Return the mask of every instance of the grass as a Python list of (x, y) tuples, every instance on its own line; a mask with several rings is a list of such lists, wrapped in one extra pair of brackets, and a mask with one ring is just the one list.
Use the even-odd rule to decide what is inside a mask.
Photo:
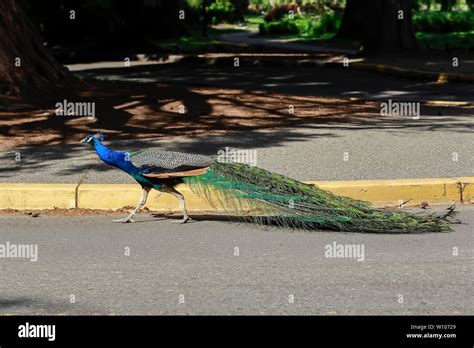
[(294, 41), (298, 40), (297, 41), (302, 43), (312, 41), (324, 41), (332, 39), (336, 34), (337, 33), (326, 33), (318, 35), (316, 37), (309, 35), (301, 35), (297, 33), (295, 34), (280, 34), (270, 35), (273, 37), (283, 39), (288, 39)]
[(442, 50), (449, 49), (474, 49), (474, 30), (467, 32), (439, 33), (420, 32), (416, 33), (417, 40), (418, 40), (422, 47), (427, 48), (438, 49)]
[(163, 40), (158, 41), (156, 44), (162, 50), (171, 53), (180, 53), (187, 54), (198, 53), (229, 52), (233, 53), (244, 52), (254, 52), (254, 48), (220, 41), (220, 35), (241, 31), (241, 29), (228, 28), (224, 29), (208, 28), (208, 37), (203, 37), (200, 30), (195, 30), (191, 32), (191, 35), (182, 37)]
[(252, 14), (247, 14), (245, 17), (245, 21), (248, 29), (254, 30), (258, 30), (259, 29), (259, 25), (264, 23), (264, 20), (262, 15), (254, 13), (250, 13)]
[(215, 42), (209, 38), (205, 38), (196, 36), (185, 36), (177, 38), (169, 39), (159, 41), (158, 45), (162, 50), (167, 51), (181, 51), (185, 48), (193, 50), (212, 45)]

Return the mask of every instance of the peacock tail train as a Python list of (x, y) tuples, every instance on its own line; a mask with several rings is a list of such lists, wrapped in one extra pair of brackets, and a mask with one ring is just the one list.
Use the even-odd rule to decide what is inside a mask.
[(312, 185), (306, 184), (285, 176), (273, 173), (260, 168), (240, 163), (226, 163), (214, 161), (205, 174), (183, 178), (183, 182), (187, 184), (195, 193), (205, 198), (212, 204), (237, 214), (244, 220), (261, 224), (274, 224), (285, 227), (299, 228), (309, 230), (329, 230), (359, 232), (400, 233), (441, 232), (451, 230), (448, 219), (455, 214), (453, 206), (444, 215), (426, 214), (417, 214), (400, 211), (372, 208), (368, 202), (361, 201), (335, 195)]

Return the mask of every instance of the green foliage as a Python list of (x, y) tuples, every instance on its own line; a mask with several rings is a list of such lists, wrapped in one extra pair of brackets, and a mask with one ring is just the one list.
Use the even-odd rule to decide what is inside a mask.
[(278, 35), (289, 35), (296, 34), (300, 37), (304, 37), (308, 38), (319, 37), (325, 34), (338, 32), (337, 31), (341, 22), (341, 15), (337, 13), (333, 12), (318, 16), (308, 16), (302, 17), (296, 16), (292, 19), (288, 16), (283, 17), (281, 20), (260, 24), (259, 28), (261, 34)]
[(319, 21), (317, 26), (315, 28), (316, 32), (320, 34), (337, 32), (342, 20), (342, 15), (337, 13), (332, 13), (334, 14), (326, 14), (319, 17)]
[(250, 0), (249, 2), (250, 4), (250, 8), (255, 11), (266, 11), (271, 7), (269, 1), (270, 0)]
[(297, 13), (297, 8), (296, 4), (282, 4), (284, 5), (277, 6), (271, 9), (266, 13), (264, 18), (266, 22), (269, 22), (282, 20), (285, 15), (289, 15), (290, 13), (295, 14)]
[(320, 15), (324, 13), (332, 10), (336, 10), (341, 11), (345, 8), (346, 0), (301, 0), (297, 1), (291, 0), (273, 0), (274, 6), (273, 8), (269, 0), (250, 0), (250, 9), (257, 12), (263, 11), (268, 13), (276, 8), (283, 6), (287, 6), (293, 4), (294, 6), (298, 5), (303, 12), (308, 13)]
[(474, 30), (469, 32), (440, 33), (432, 33), (420, 32), (416, 33), (417, 39), (421, 46), (426, 48), (443, 50), (450, 49), (452, 50), (457, 49), (470, 50), (474, 50)]
[(208, 11), (209, 16), (212, 18), (212, 24), (217, 24), (223, 22), (232, 22), (233, 20), (235, 8), (233, 4), (232, 4), (230, 0), (216, 0), (210, 4)]
[(443, 3), (445, 6), (445, 10), (466, 11), (470, 9), (474, 3), (474, 0), (417, 0), (415, 8), (419, 10), (434, 11), (443, 11)]
[(416, 32), (435, 32), (439, 33), (458, 32), (469, 31), (474, 30), (474, 12), (441, 12), (422, 11), (418, 12), (415, 12), (413, 16), (413, 20)]
[(286, 18), (282, 20), (278, 21), (266, 22), (259, 25), (259, 30), (261, 34), (277, 35), (288, 34), (298, 34), (298, 28), (294, 20), (290, 20)]
[(187, 0), (186, 3), (188, 8), (194, 11), (199, 11), (201, 7), (202, 3), (202, 0)]

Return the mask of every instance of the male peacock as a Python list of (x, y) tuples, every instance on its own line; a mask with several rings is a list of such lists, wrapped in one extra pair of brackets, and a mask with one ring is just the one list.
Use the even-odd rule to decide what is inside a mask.
[(149, 191), (153, 189), (174, 195), (178, 199), (183, 210), (183, 219), (177, 222), (184, 223), (190, 220), (183, 195), (175, 189), (179, 183), (188, 184), (194, 192), (225, 208), (229, 208), (240, 213), (243, 218), (257, 223), (272, 224), (314, 230), (330, 229), (339, 231), (395, 233), (428, 232), (450, 231), (448, 218), (454, 216), (454, 207), (449, 208), (446, 213), (440, 215), (430, 214), (414, 214), (405, 212), (371, 208), (369, 203), (335, 195), (312, 185), (305, 184), (293, 179), (258, 168), (239, 163), (223, 163), (206, 156), (156, 150), (156, 149), (133, 152), (114, 152), (103, 144), (103, 135), (99, 130), (98, 137), (89, 134), (82, 142), (91, 144), (100, 158), (106, 163), (125, 171), (135, 179), (142, 187), (142, 198), (130, 215), (114, 222), (134, 222), (132, 218), (146, 202)]

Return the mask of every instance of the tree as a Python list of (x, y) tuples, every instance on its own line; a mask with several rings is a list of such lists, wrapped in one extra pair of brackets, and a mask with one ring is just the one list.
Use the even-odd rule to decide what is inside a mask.
[(247, 13), (249, 5), (249, 0), (230, 0), (233, 5), (235, 10), (234, 13), (234, 20), (239, 22), (244, 24), (245, 20), (244, 15)]
[(16, 0), (2, 0), (0, 3), (0, 80), (5, 84), (2, 93), (21, 96), (27, 96), (50, 93), (62, 85), (73, 80), (72, 74), (55, 60), (48, 50), (43, 46), (43, 41), (39, 36), (35, 29), (28, 19), (25, 13)]
[(154, 14), (154, 18), (149, 18), (148, 22), (154, 22), (154, 34), (161, 38), (165, 38), (183, 36), (188, 34), (185, 24), (185, 20), (181, 20), (178, 13), (186, 8), (186, 2), (181, 0), (158, 0), (157, 3)]
[(350, 37), (360, 39), (364, 51), (368, 53), (380, 53), (398, 51), (410, 49), (415, 49), (417, 46), (412, 20), (411, 13), (414, 3), (410, 0), (347, 0), (345, 11), (338, 35), (340, 37)]
[(441, 5), (441, 11), (450, 11), (453, 5), (453, 0), (442, 0), (440, 1)]
[(340, 27), (339, 26), (338, 37), (347, 38), (355, 38), (359, 39), (362, 33), (361, 30), (361, 26), (363, 22), (363, 8), (360, 3), (356, 0), (347, 0), (346, 5)]
[(113, 27), (113, 33), (114, 40), (128, 49), (132, 50), (142, 45), (144, 36), (144, 25), (143, 21), (144, 7), (144, 0), (138, 0), (134, 1), (111, 1), (111, 9), (114, 26)]

